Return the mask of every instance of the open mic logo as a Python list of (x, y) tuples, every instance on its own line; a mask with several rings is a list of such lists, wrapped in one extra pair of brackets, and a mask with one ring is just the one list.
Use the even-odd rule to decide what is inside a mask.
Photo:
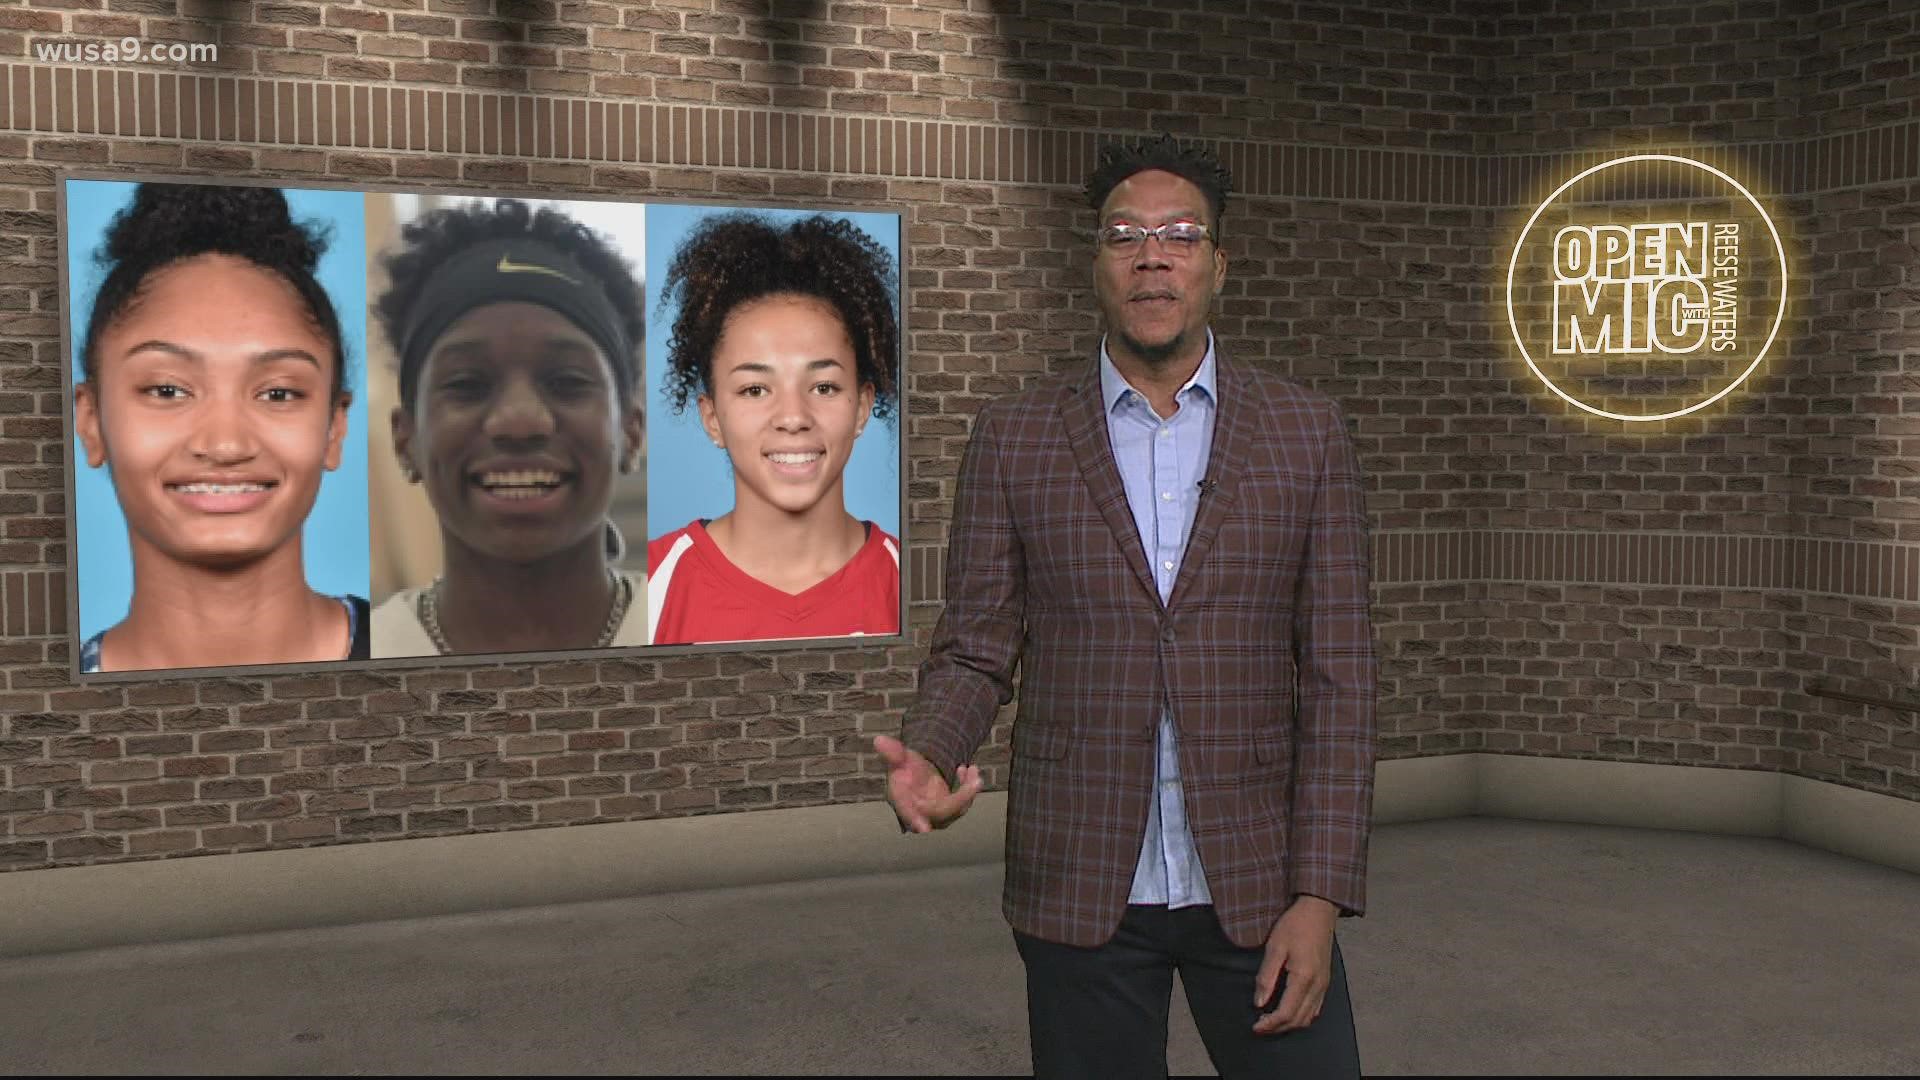
[(1636, 154), (1595, 165), (1564, 182), (1534, 212), (1515, 244), (1507, 282), (1508, 323), (1528, 368), (1558, 397), (1587, 412), (1628, 422), (1667, 419), (1701, 410), (1731, 393), (1752, 375), (1772, 345), (1785, 310), (1785, 251), (1770, 216), (1746, 188), (1713, 165), (1674, 155)]
[(1681, 221), (1631, 225), (1564, 226), (1554, 238), (1553, 352), (1557, 354), (1691, 354), (1705, 347), (1720, 353), (1737, 349), (1740, 222)]

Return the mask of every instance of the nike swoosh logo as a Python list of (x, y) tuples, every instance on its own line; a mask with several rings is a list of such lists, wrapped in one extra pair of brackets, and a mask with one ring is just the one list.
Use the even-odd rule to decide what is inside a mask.
[(537, 273), (550, 275), (566, 281), (579, 287), (581, 283), (570, 276), (556, 269), (535, 264), (516, 263), (507, 255), (503, 254), (496, 266), (497, 271), (503, 273)]

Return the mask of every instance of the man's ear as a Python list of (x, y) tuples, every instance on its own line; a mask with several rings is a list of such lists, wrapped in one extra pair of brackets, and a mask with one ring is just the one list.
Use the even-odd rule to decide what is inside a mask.
[(414, 464), (411, 452), (411, 446), (414, 435), (414, 419), (403, 406), (395, 406), (390, 413), (390, 431), (398, 463), (404, 476), (411, 482), (420, 480), (420, 473)]
[(89, 467), (98, 468), (105, 464), (107, 455), (99, 414), (99, 405), (96, 391), (91, 382), (82, 382), (75, 385), (75, 426), (86, 456)]

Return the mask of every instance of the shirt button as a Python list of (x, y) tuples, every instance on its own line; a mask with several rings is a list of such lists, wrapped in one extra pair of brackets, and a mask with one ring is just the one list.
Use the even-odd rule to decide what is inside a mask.
[(1162, 562), (1163, 569), (1171, 572), (1174, 568), (1174, 564), (1170, 559)]
[(1162, 426), (1159, 430), (1159, 437), (1163, 438), (1170, 437), (1171, 432), (1170, 428)]
[(1171, 501), (1174, 495), (1170, 492), (1162, 492), (1161, 495), (1162, 500), (1167, 501)]

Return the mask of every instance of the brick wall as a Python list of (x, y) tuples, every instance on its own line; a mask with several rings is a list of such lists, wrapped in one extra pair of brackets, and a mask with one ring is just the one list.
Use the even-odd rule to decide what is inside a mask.
[[(1233, 268), (1216, 327), (1232, 349), (1339, 397), (1356, 423), (1374, 513), (1385, 749), (1389, 757), (1476, 749), (1801, 771), (1876, 790), (1920, 795), (1911, 718), (1806, 695), (1812, 675), (1887, 694), (1920, 669), (1912, 391), (1920, 318), (1912, 248), (1920, 179), (1912, 19), (1887, 2), (1832, 5), (1610, 3), (1547, 19), (1519, 0), (1408, 4), (786, 3), (237, 2), (225, 0), (33, 0), (0, 10), (0, 761), (0, 867), (17, 868), (868, 799), (881, 790), (867, 740), (898, 725), (919, 650), (813, 651), (72, 687), (64, 628), (64, 469), (52, 182), (56, 167), (690, 197), (896, 203), (909, 214), (908, 443), (913, 630), (922, 642), (935, 614), (953, 473), (978, 403), (1080, 359), (1096, 340), (1079, 184), (1100, 134), (1160, 127), (1215, 140), (1245, 190), (1226, 222)], [(1760, 188), (1777, 194), (1808, 274), (1794, 301), (1791, 341), (1737, 409), (1645, 434), (1581, 420), (1526, 380), (1489, 304), (1515, 210), (1584, 153), (1729, 143)], [(61, 65), (34, 60), (33, 43), (124, 36), (219, 43), (219, 64)], [(980, 761), (1003, 782), (1007, 716)]]
[[(1550, 5), (1551, 16), (1523, 4), (1496, 19), (1502, 52), (1492, 65), (1497, 124), (1486, 145), (1495, 175), (1487, 225), (1499, 260), (1548, 179), (1620, 151), (1693, 148), (1762, 192), (1785, 239), (1794, 276), (1780, 342), (1737, 400), (1684, 420), (1626, 426), (1578, 414), (1518, 378), (1491, 396), (1488, 438), (1482, 583), (1467, 593), (1484, 599), (1487, 622), (1458, 683), (1465, 709), (1452, 717), (1487, 749), (1785, 770), (1877, 790), (1920, 796), (1913, 715), (1809, 695), (1811, 686), (1911, 701), (1920, 678), (1919, 512), (1915, 503), (1915, 370), (1920, 362), (1920, 12), (1898, 3), (1688, 4), (1629, 0), (1601, 5)], [(1567, 535), (1550, 555), (1536, 531), (1640, 534), (1589, 583), (1572, 584), (1590, 556), (1570, 552), (1601, 537)]]
[[(1806, 361), (1791, 383), (1808, 406), (1795, 427), (1805, 444), (1787, 446), (1789, 473), (1804, 478), (1804, 490), (1793, 492), (1806, 517), (1802, 534), (1845, 541), (1876, 558), (1892, 549), (1909, 558), (1920, 548), (1920, 325), (1920, 9), (1892, 0), (1808, 6), (1802, 25), (1816, 36), (1799, 70), (1803, 117), (1838, 158), (1866, 163), (1867, 180), (1842, 176), (1802, 188), (1794, 208), (1798, 226), (1813, 242), (1808, 256), (1804, 332), (1795, 349)], [(1786, 615), (1785, 628), (1801, 637), (1788, 662), (1833, 684), (1872, 693), (1888, 684), (1920, 685), (1920, 596), (1907, 592), (1829, 586), (1808, 588), (1803, 610)], [(1914, 714), (1789, 698), (1780, 740), (1800, 773), (1920, 797), (1919, 741)], [(1905, 172), (1881, 172), (1878, 161), (1890, 161)], [(1902, 133), (1898, 146), (1883, 145), (1890, 131)]]
[(1672, 0), (1622, 0), (1604, 3), (1515, 3), (1491, 21), (1493, 112), (1483, 147), (1496, 153), (1642, 148), (1651, 145), (1739, 144), (1792, 138), (1808, 132), (1801, 118), (1807, 104), (1800, 92), (1803, 69), (1817, 44), (1809, 34), (1821, 17), (1796, 14), (1794, 8), (1834, 8), (1842, 5), (1735, 2), (1677, 3)]

